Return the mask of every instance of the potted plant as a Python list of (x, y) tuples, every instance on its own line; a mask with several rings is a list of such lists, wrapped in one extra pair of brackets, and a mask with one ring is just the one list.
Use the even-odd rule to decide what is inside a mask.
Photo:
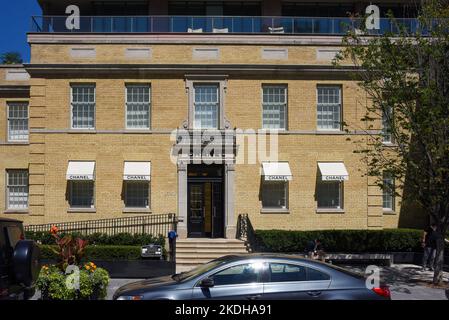
[(36, 285), (41, 292), (42, 299), (47, 300), (91, 300), (104, 299), (106, 296), (106, 291), (109, 280), (109, 274), (105, 269), (99, 268), (92, 262), (82, 263), (88, 242), (80, 238), (76, 238), (71, 235), (67, 235), (62, 238), (58, 233), (58, 228), (53, 225), (50, 231), (58, 248), (53, 250), (58, 257), (57, 263), (52, 265), (44, 265), (41, 269)]

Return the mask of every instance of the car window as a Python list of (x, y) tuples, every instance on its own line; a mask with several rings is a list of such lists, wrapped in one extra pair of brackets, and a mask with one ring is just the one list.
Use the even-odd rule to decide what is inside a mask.
[(314, 281), (329, 280), (330, 278), (330, 276), (329, 275), (325, 273), (312, 268), (307, 268), (307, 280), (310, 281)]
[(10, 246), (14, 249), (17, 243), (17, 242), (21, 240), (23, 236), (22, 231), (19, 227), (15, 226), (7, 226), (6, 229), (9, 242)]
[(288, 264), (280, 263), (270, 263), (269, 271), (270, 275), (270, 282), (278, 282), (301, 281), (306, 281), (306, 271), (305, 267), (297, 265)]
[(214, 286), (226, 285), (245, 284), (254, 283), (259, 282), (260, 277), (260, 273), (262, 269), (263, 265), (260, 263), (248, 263), (234, 266), (223, 270), (213, 275), (212, 278), (214, 281)]

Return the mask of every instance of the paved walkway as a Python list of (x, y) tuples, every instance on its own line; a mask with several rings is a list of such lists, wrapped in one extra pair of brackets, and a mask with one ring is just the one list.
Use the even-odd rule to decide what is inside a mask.
[[(381, 281), (385, 281), (390, 287), (391, 294), (393, 300), (449, 300), (449, 272), (443, 272), (443, 285), (438, 288), (433, 287), (432, 282), (433, 276), (433, 272), (429, 271), (422, 271), (420, 266), (409, 264), (398, 264), (389, 267), (383, 266), (380, 272)], [(347, 268), (359, 271), (363, 271), (365, 270), (359, 267), (346, 266)]]

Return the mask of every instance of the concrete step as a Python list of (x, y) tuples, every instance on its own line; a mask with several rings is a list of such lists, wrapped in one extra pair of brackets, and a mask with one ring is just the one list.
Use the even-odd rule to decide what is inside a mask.
[(176, 254), (189, 253), (240, 253), (246, 253), (247, 251), (245, 247), (240, 247), (236, 248), (176, 248)]
[(185, 252), (181, 253), (177, 252), (176, 255), (177, 260), (187, 258), (209, 258), (214, 259), (222, 256), (236, 254), (243, 254), (247, 252), (245, 251), (241, 251), (237, 252), (234, 251), (230, 252)]
[(245, 244), (241, 243), (219, 243), (215, 244), (197, 243), (176, 243), (176, 247), (177, 249), (181, 249), (186, 248), (186, 249), (205, 248), (239, 248), (246, 247)]

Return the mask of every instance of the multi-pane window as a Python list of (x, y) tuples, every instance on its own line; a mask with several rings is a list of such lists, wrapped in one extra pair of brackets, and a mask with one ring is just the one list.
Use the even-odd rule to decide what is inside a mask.
[(70, 181), (70, 194), (69, 203), (71, 208), (94, 208), (94, 181)]
[(150, 85), (126, 85), (126, 125), (128, 129), (150, 129)]
[(16, 102), (12, 103), (8, 103), (8, 141), (28, 141), (29, 132), (28, 121), (28, 104), (24, 102)]
[(72, 113), (72, 128), (77, 129), (95, 129), (95, 85), (72, 85), (72, 99), (71, 103)]
[(317, 184), (317, 207), (320, 209), (342, 209), (343, 205), (342, 196), (342, 182), (338, 181), (323, 181), (319, 180)]
[(287, 101), (287, 88), (284, 86), (263, 86), (263, 112), (262, 127), (268, 129), (286, 129)]
[(29, 193), (28, 180), (28, 170), (7, 170), (7, 209), (24, 209), (28, 208), (28, 197)]
[(317, 123), (318, 129), (325, 130), (341, 130), (341, 86), (317, 86)]
[(389, 173), (384, 171), (383, 176), (383, 209), (393, 211), (395, 208), (395, 188), (394, 177)]
[(219, 104), (220, 106), (219, 88), (218, 84), (216, 85), (211, 85), (194, 85), (194, 128), (199, 129), (218, 129), (219, 117)]
[(262, 200), (262, 207), (269, 209), (271, 208), (276, 209), (287, 209), (288, 195), (287, 197), (288, 191), (288, 182), (284, 181), (263, 181)]
[(149, 182), (133, 181), (126, 181), (125, 184), (125, 195), (124, 199), (126, 208), (149, 208)]
[(393, 138), (391, 130), (392, 110), (391, 108), (386, 108), (382, 114), (382, 138), (384, 143), (391, 143), (393, 142)]

